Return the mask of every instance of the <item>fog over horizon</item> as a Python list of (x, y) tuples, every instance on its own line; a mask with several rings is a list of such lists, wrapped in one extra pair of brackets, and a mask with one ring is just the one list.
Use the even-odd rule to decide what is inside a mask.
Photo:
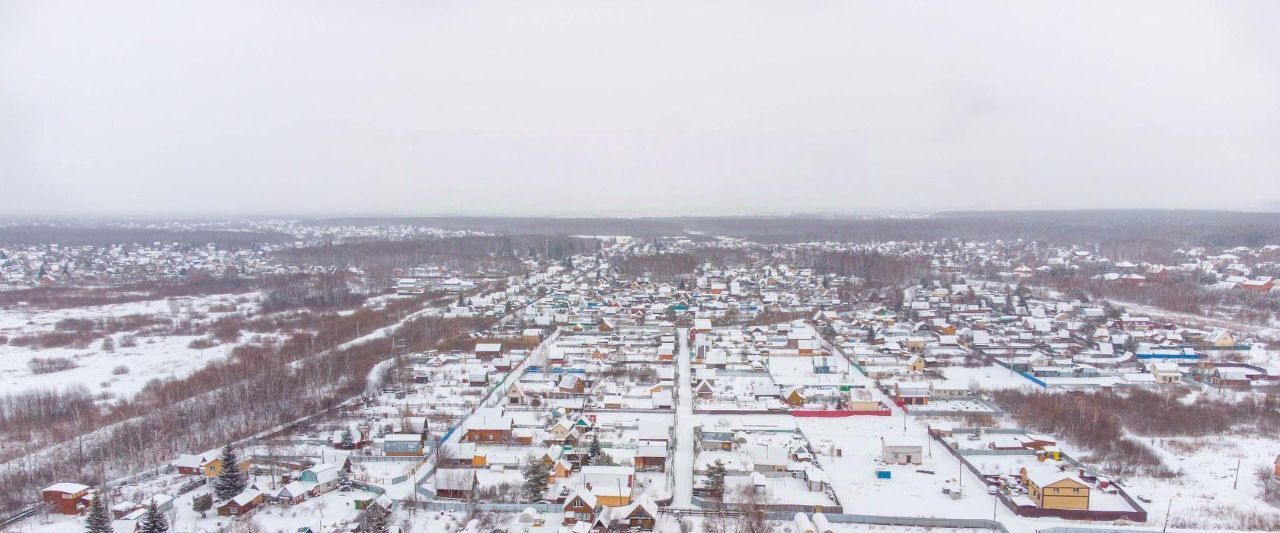
[(502, 215), (655, 216), (820, 213), (908, 213), (992, 209), (1166, 208), (1280, 210), (1280, 94), (1280, 2), (957, 2), (897, 3), (858, 1), (458, 2), (307, 3), (229, 1), (212, 3), (14, 1), (0, 3), (0, 216), (199, 215)]

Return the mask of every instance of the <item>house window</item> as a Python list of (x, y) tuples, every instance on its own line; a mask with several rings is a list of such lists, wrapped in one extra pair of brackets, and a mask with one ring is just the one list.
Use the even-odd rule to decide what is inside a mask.
[(1078, 494), (1080, 493), (1080, 489), (1078, 488), (1074, 488), (1073, 491), (1074, 494)]

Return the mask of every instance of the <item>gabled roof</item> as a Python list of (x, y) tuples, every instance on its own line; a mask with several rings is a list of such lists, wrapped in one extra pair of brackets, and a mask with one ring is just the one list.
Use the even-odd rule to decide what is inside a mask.
[(636, 501), (624, 507), (620, 508), (619, 516), (623, 518), (631, 518), (639, 514), (643, 514), (650, 518), (657, 518), (657, 506), (648, 494), (643, 494)]
[(229, 503), (239, 506), (244, 506), (261, 496), (261, 492), (253, 488), (245, 490), (231, 499)]
[(598, 505), (596, 496), (589, 491), (585, 491), (579, 488), (567, 499), (565, 501), (564, 507), (569, 507), (571, 502), (572, 502), (576, 499), (581, 499), (584, 504), (594, 509)]
[(435, 486), (436, 490), (462, 490), (469, 491), (473, 489), (476, 481), (476, 475), (474, 470), (470, 469), (441, 469), (436, 472)]
[(180, 454), (171, 464), (175, 467), (180, 468), (199, 468), (204, 466), (212, 460), (203, 455)]

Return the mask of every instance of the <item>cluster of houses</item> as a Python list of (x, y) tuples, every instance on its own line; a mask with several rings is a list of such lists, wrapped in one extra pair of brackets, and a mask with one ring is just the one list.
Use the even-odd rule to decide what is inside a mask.
[(840, 412), (882, 413), (885, 408), (860, 386), (851, 385), (848, 379), (850, 368), (845, 359), (825, 348), (820, 333), (804, 319), (768, 325), (730, 326), (714, 327), (709, 323), (696, 319), (690, 331), (692, 366), (691, 384), (697, 412), (717, 412), (786, 411), (798, 414), (825, 412), (829, 414)]
[(782, 427), (753, 424), (749, 426), (732, 424), (695, 427), (694, 432), (696, 456), (695, 471), (704, 473), (695, 477), (694, 494), (711, 498), (706, 471), (713, 465), (722, 466), (726, 473), (724, 484), (727, 490), (744, 485), (767, 489), (783, 502), (834, 509), (839, 509), (839, 503), (827, 473), (820, 464), (811, 444), (801, 432)]
[(902, 309), (880, 307), (847, 311), (824, 310), (813, 317), (837, 349), (856, 360), (860, 372), (881, 382), (901, 405), (927, 404), (931, 398), (967, 397), (967, 386), (943, 383), (940, 368), (983, 365), (993, 362), (1030, 377), (1047, 386), (1086, 388), (1121, 386), (1169, 386), (1191, 381), (1216, 386), (1244, 387), (1275, 384), (1280, 378), (1280, 371), (1240, 362), (1253, 346), (1224, 329), (1203, 330), (1166, 323), (1075, 300), (1043, 300), (1015, 294), (1002, 286), (955, 284), (945, 287), (938, 285), (906, 289)]
[(674, 327), (615, 325), (602, 321), (592, 326), (563, 329), (542, 347), (537, 361), (506, 389), (498, 406), (477, 408), (459, 424), (460, 445), (447, 451), (448, 460), (432, 481), (436, 498), (469, 500), (478, 493), (516, 481), (526, 461), (535, 460), (544, 463), (550, 472), (545, 497), (578, 516), (575, 522), (601, 524), (621, 521), (638, 525), (654, 518), (655, 501), (667, 492), (672, 436)]
[[(805, 251), (868, 251), (927, 259), (947, 281), (927, 281), (896, 294), (859, 290), (860, 280), (770, 261), (750, 266), (703, 265), (687, 276), (624, 275), (611, 255), (581, 257), (529, 274), (506, 277), (501, 292), (460, 298), (445, 309), (446, 316), (503, 316), (498, 324), (469, 338), (469, 349), (431, 351), (407, 356), (408, 366), (359, 406), (339, 411), (340, 420), (303, 440), (325, 448), (320, 461), (285, 465), (285, 473), (216, 505), (219, 516), (243, 516), (268, 503), (296, 505), (335, 491), (348, 474), (364, 485), (390, 481), (364, 476), (362, 463), (384, 461), (410, 473), (430, 463), (433, 468), (418, 492), (430, 501), (531, 503), (517, 496), (530, 460), (545, 466), (549, 476), (537, 504), (557, 510), (552, 523), (572, 532), (654, 529), (674, 490), (677, 406), (691, 401), (693, 417), (725, 417), (693, 427), (694, 497), (709, 498), (708, 467), (724, 466), (726, 489), (754, 486), (779, 496), (779, 503), (840, 513), (841, 503), (823, 460), (837, 461), (837, 449), (818, 453), (798, 425), (761, 423), (760, 418), (886, 416), (891, 402), (914, 412), (977, 401), (972, 385), (948, 378), (949, 370), (1004, 367), (1016, 377), (1048, 387), (1254, 387), (1272, 385), (1280, 374), (1244, 360), (1252, 342), (1224, 329), (1202, 330), (1166, 323), (1077, 299), (1047, 300), (1003, 283), (966, 283), (964, 275), (973, 271), (1011, 280), (1029, 280), (1060, 268), (1097, 270), (1105, 281), (1146, 283), (1161, 279), (1149, 266), (1111, 261), (1089, 247), (1042, 247), (1021, 243), (875, 243), (782, 246), (775, 259)], [(1028, 434), (987, 435), (963, 453), (1034, 459), (985, 473), (1014, 505), (1053, 511), (1106, 511), (1126, 505), (1112, 483), (1068, 464), (1053, 437)], [(1201, 272), (1240, 285), (1272, 284), (1264, 275), (1272, 249), (1210, 256), (1195, 250), (1181, 252)], [(877, 451), (863, 455), (881, 477), (925, 464), (929, 444), (906, 434), (901, 435), (880, 437)], [(397, 272), (396, 292), (412, 295), (433, 291), (463, 292), (475, 286), (466, 273), (422, 266)], [(42, 499), (60, 512), (81, 513), (94, 496), (90, 487), (63, 482), (42, 491)], [(172, 465), (191, 481), (215, 478), (222, 467), (216, 454), (179, 456)], [(676, 238), (659, 247), (637, 242), (628, 253), (657, 255), (696, 245)], [(172, 506), (173, 497), (159, 494), (144, 502), (120, 502), (117, 518), (134, 516), (149, 503)], [(525, 512), (519, 519), (535, 527), (549, 521), (543, 513)], [(796, 518), (795, 523), (817, 531), (821, 513)], [(930, 430), (959, 447), (948, 425)], [(677, 372), (682, 354), (689, 358), (689, 375)], [(686, 384), (693, 397), (677, 397)]]
[(203, 273), (220, 276), (229, 271), (242, 275), (256, 275), (275, 272), (283, 267), (271, 258), (271, 246), (265, 244), (232, 247), (224, 247), (213, 244), (198, 245), (174, 243), (140, 243), (104, 245), (69, 245), (49, 244), (0, 247), (0, 283), (15, 286), (46, 286), (107, 284), (166, 279), (180, 279), (195, 273)]

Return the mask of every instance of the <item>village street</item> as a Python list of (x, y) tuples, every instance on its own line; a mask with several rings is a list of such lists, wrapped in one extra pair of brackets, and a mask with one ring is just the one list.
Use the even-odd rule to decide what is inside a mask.
[(678, 387), (675, 435), (676, 453), (674, 462), (675, 486), (673, 505), (678, 508), (689, 508), (692, 504), (692, 494), (694, 475), (693, 470), (695, 451), (693, 431), (693, 404), (692, 389), (689, 377), (691, 372), (691, 355), (689, 351), (687, 336), (688, 328), (679, 328), (677, 332), (679, 347), (676, 357), (678, 368)]

